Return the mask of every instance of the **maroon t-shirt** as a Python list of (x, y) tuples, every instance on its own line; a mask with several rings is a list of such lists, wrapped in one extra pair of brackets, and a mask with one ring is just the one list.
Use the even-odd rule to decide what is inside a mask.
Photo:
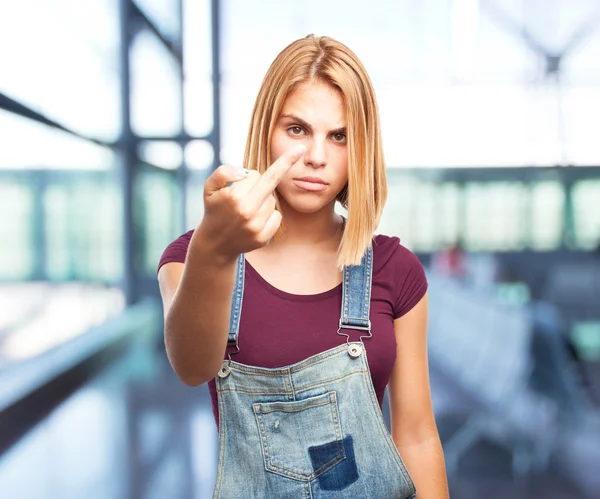
[[(298, 362), (311, 356), (342, 344), (347, 339), (337, 334), (341, 309), (342, 289), (341, 284), (330, 290), (315, 295), (296, 295), (282, 291), (268, 283), (247, 261), (245, 269), (245, 284), (239, 330), (239, 344), (240, 352), (232, 356), (232, 360), (243, 364), (271, 368), (277, 368)], [(372, 328), (372, 337), (363, 339), (374, 388), (381, 409), (385, 390), (396, 358), (396, 339), (392, 322), (410, 311), (426, 293), (427, 281), (422, 264), (412, 252), (402, 245), (397, 237), (376, 235), (373, 244), (373, 272), (370, 316)], [(163, 253), (159, 266), (169, 262), (185, 262), (188, 247), (193, 231), (189, 231), (170, 244)], [(215, 382), (214, 378), (209, 383), (213, 411), (218, 428), (218, 407)], [(355, 330), (345, 330), (350, 336), (350, 341), (356, 341), (366, 332)]]

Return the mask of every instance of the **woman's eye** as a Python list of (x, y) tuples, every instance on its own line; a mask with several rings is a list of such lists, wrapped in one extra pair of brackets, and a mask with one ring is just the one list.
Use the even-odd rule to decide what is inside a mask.
[(333, 136), (334, 141), (341, 143), (345, 143), (346, 139), (346, 135), (345, 134), (340, 132), (341, 133), (335, 133)]
[(298, 135), (302, 134), (303, 130), (301, 127), (297, 126), (293, 126), (288, 129), (292, 135)]

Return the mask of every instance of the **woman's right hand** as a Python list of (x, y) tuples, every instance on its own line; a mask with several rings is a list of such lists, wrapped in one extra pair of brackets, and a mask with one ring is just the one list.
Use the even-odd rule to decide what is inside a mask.
[(282, 216), (276, 209), (276, 203), (274, 192), (284, 175), (306, 152), (305, 146), (297, 145), (278, 158), (262, 175), (252, 170), (246, 170), (240, 174), (230, 167), (220, 166), (207, 179), (204, 186), (204, 216), (198, 230), (202, 232), (204, 242), (218, 255), (228, 261), (235, 260), (240, 254), (249, 252), (267, 244), (280, 227)]

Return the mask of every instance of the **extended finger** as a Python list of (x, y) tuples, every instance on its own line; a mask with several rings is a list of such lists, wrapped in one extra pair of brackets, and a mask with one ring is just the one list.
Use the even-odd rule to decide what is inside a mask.
[(256, 193), (263, 198), (265, 198), (275, 190), (281, 180), (289, 170), (306, 152), (306, 148), (303, 144), (298, 144), (280, 156), (267, 170), (262, 176), (255, 189)]
[(276, 206), (276, 202), (275, 197), (272, 195), (266, 198), (259, 209), (257, 213), (257, 217), (264, 225), (266, 222), (275, 210)]

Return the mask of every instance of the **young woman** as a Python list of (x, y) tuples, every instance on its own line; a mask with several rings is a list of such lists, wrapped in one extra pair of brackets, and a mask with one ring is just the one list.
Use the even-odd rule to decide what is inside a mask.
[[(331, 38), (310, 36), (293, 42), (278, 55), (265, 76), (252, 114), (243, 169), (221, 166), (207, 179), (204, 189), (205, 212), (200, 225), (171, 244), (162, 257), (158, 274), (165, 312), (165, 343), (171, 365), (182, 381), (194, 387), (208, 381), (219, 432), (219, 460), (214, 498), (410, 498), (439, 499), (448, 497), (442, 450), (432, 410), (427, 363), (427, 284), (421, 262), (394, 237), (374, 235), (387, 195), (378, 112), (372, 85), (360, 61), (348, 48)], [(391, 435), (386, 429), (380, 408), (387, 385), (391, 411)], [(347, 209), (347, 219), (335, 213), (336, 200)]]

